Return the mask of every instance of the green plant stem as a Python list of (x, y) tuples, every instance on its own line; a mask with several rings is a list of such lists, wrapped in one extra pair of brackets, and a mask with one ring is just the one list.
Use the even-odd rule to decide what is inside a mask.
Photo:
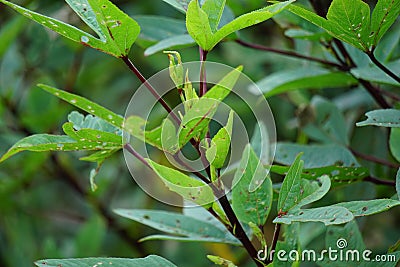
[(240, 39), (236, 39), (235, 42), (245, 47), (253, 48), (253, 49), (270, 52), (283, 55), (297, 58), (304, 59), (315, 62), (321, 63), (325, 65), (335, 67), (341, 69), (342, 65), (329, 61), (322, 59), (317, 58), (303, 55), (292, 51), (288, 51), (274, 48), (268, 47), (262, 45), (250, 43), (242, 40)]
[(199, 47), (200, 59), (201, 64), (200, 75), (200, 84), (199, 95), (200, 97), (204, 95), (207, 91), (206, 73), (205, 64), (208, 52)]
[(172, 110), (162, 97), (161, 97), (155, 89), (147, 80), (142, 74), (136, 67), (130, 59), (126, 56), (125, 56), (121, 58), (128, 67), (138, 78), (146, 87), (150, 92), (171, 116), (178, 125), (180, 125), (181, 121), (178, 117)]
[(379, 61), (375, 56), (373, 51), (367, 53), (368, 56), (374, 64), (388, 75), (399, 83), (400, 83), (400, 77), (396, 75)]
[(266, 263), (268, 264), (272, 262), (272, 259), (270, 259), (271, 252), (273, 252), (276, 248), (277, 243), (279, 238), (281, 228), (281, 224), (277, 224), (279, 223), (275, 224), (275, 228), (272, 241), (271, 242), (270, 251), (269, 251)]

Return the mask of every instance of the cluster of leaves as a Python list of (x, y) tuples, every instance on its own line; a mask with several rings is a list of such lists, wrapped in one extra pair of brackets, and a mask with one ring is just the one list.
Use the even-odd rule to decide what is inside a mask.
[[(178, 46), (198, 45), (204, 52), (210, 52), (219, 42), (233, 40), (240, 41), (237, 31), (273, 18), (282, 25), (296, 25), (295, 29), (288, 29), (284, 34), (296, 39), (322, 42), (333, 51), (346, 49), (350, 52), (324, 62), (336, 70), (316, 66), (305, 71), (292, 70), (275, 73), (257, 82), (267, 98), (286, 92), (302, 109), (298, 117), (303, 139), (315, 141), (313, 145), (278, 142), (275, 162), (280, 165), (264, 166), (259, 158), (259, 132), (255, 132), (252, 143), (247, 145), (239, 165), (235, 170), (234, 185), (228, 198), (218, 195), (224, 188), (218, 175), (229, 153), (233, 119), (232, 112), (227, 119), (227, 123), (212, 137), (211, 144), (204, 143), (206, 159), (210, 165), (209, 177), (199, 176), (200, 180), (189, 175), (135, 154), (142, 162), (156, 173), (168, 188), (186, 200), (202, 206), (203, 211), (185, 214), (153, 210), (114, 210), (117, 214), (165, 232), (170, 235), (151, 235), (141, 240), (169, 240), (222, 243), (243, 246), (258, 266), (265, 266), (271, 262), (259, 262), (254, 254), (255, 248), (248, 240), (254, 235), (264, 247), (267, 242), (262, 230), (270, 214), (274, 214), (273, 223), (286, 225), (284, 241), (272, 244), (272, 248), (301, 251), (307, 245), (299, 236), (309, 223), (322, 223), (327, 226), (325, 241), (327, 247), (333, 247), (339, 237), (349, 237), (350, 249), (364, 249), (365, 245), (354, 219), (383, 212), (400, 204), (400, 168), (396, 180), (397, 195), (390, 198), (337, 202), (310, 208), (333, 189), (345, 184), (352, 184), (373, 177), (370, 169), (360, 165), (352, 152), (348, 129), (355, 121), (348, 122), (335, 104), (324, 98), (316, 96), (305, 102), (306, 95), (292, 91), (311, 88), (317, 89), (364, 85), (380, 104), (388, 102), (376, 96), (370, 81), (398, 88), (399, 82), (394, 70), (398, 69), (399, 61), (393, 56), (399, 33), (395, 31), (388, 41), (379, 43), (400, 13), (400, 2), (379, 0), (370, 17), (370, 7), (360, 0), (334, 0), (330, 6), (326, 19), (290, 1), (280, 2), (234, 18), (225, 1), (164, 1), (186, 14), (186, 26), (184, 30), (176, 30), (173, 36), (143, 39), (151, 43), (144, 53), (148, 55)], [(75, 111), (68, 116), (68, 122), (63, 125), (64, 135), (37, 134), (24, 138), (16, 143), (0, 158), (1, 162), (22, 151), (95, 151), (91, 155), (80, 158), (98, 164), (90, 173), (92, 188), (96, 188), (94, 177), (105, 160), (128, 145), (123, 143), (122, 130), (154, 147), (173, 155), (193, 140), (198, 146), (206, 134), (210, 121), (220, 102), (227, 97), (238, 80), (242, 66), (223, 76), (220, 81), (203, 95), (198, 95), (188, 79), (184, 77), (179, 54), (169, 51), (171, 78), (181, 90), (186, 112), (179, 120), (178, 130), (173, 121), (166, 118), (161, 125), (151, 130), (145, 130), (146, 120), (135, 116), (125, 118), (83, 97), (45, 85), (38, 86), (89, 114), (85, 116)], [(140, 24), (146, 25), (149, 18), (139, 18), (137, 22), (107, 0), (66, 0), (68, 4), (97, 35), (96, 37), (73, 26), (26, 9), (4, 0), (0, 1), (23, 15), (74, 41), (122, 59), (127, 65), (130, 47), (140, 35)], [(156, 255), (141, 259), (96, 258), (36, 261), (37, 266), (98, 266), (102, 265), (125, 266), (175, 266), (170, 262)], [(392, 108), (374, 110), (366, 113), (368, 119), (355, 125), (391, 128), (389, 142), (392, 156), (400, 163), (400, 111)], [(236, 266), (231, 261), (211, 254), (208, 259), (221, 266)], [(285, 176), (282, 183), (273, 183), (271, 175)], [(337, 44), (333, 45), (335, 40), (343, 41), (356, 49)], [(375, 65), (364, 66), (364, 55)], [(385, 67), (376, 59), (375, 54), (384, 60)], [(214, 215), (212, 219), (204, 215), (205, 210)], [(284, 264), (274, 258), (273, 265)], [(327, 259), (323, 264), (334, 264)], [(174, 54), (178, 59), (178, 64), (173, 58)], [(276, 210), (272, 209), (276, 201)]]

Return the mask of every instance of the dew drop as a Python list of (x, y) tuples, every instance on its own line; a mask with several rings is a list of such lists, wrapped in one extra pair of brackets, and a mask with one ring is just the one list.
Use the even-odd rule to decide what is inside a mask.
[(76, 99), (72, 99), (71, 102), (71, 103), (75, 104), (77, 102)]
[(86, 43), (90, 42), (89, 41), (89, 38), (86, 36), (81, 36), (81, 42)]

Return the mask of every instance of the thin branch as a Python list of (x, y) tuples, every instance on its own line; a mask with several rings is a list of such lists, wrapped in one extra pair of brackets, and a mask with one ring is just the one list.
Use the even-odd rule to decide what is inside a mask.
[[(270, 255), (276, 248), (276, 247), (280, 233), (281, 228), (281, 224), (277, 224), (279, 223), (275, 224), (275, 228), (274, 232), (273, 237), (270, 248), (270, 253), (267, 254)], [(268, 257), (267, 264), (271, 263), (272, 261), (271, 257)]]
[(142, 74), (136, 67), (130, 59), (126, 56), (125, 56), (121, 58), (124, 62), (129, 68), (138, 78), (147, 88), (150, 92), (164, 108), (171, 116), (176, 122), (179, 126), (181, 122), (181, 121), (175, 113), (173, 113), (171, 108), (165, 101), (158, 93), (156, 90), (147, 80)]
[(203, 96), (207, 91), (206, 72), (205, 67), (205, 63), (207, 56), (208, 52), (199, 47), (200, 59), (201, 63), (200, 76), (200, 85), (199, 96)]
[(259, 263), (257, 256), (257, 252), (255, 248), (248, 237), (240, 223), (229, 202), (228, 198), (226, 197), (225, 192), (221, 192), (220, 195), (222, 194), (219, 199), (220, 204), (232, 226), (232, 234), (239, 239), (239, 240), (243, 245), (246, 250), (257, 266), (261, 267), (265, 266), (260, 262)]
[(343, 68), (343, 66), (334, 62), (329, 61), (322, 59), (309, 56), (307, 56), (291, 51), (284, 50), (263, 46), (264, 45), (255, 44), (244, 41), (240, 39), (236, 39), (235, 42), (243, 46), (251, 48), (258, 50), (270, 52), (287, 56), (303, 59), (320, 63), (341, 69)]
[(135, 149), (128, 143), (124, 145), (124, 148), (131, 154), (144, 164), (146, 166), (151, 169), (152, 169), (152, 168), (149, 163), (145, 160), (143, 156), (141, 156), (138, 152), (137, 153)]
[(359, 157), (368, 161), (378, 163), (387, 166), (391, 168), (395, 168), (396, 169), (400, 167), (400, 164), (395, 163), (382, 159), (376, 157), (371, 155), (362, 153), (351, 148), (348, 149), (356, 156)]
[(396, 185), (395, 181), (389, 180), (384, 180), (376, 177), (370, 176), (368, 176), (364, 178), (363, 181), (367, 181), (373, 183), (377, 185), (385, 185), (393, 187), (397, 186)]
[(391, 108), (391, 106), (385, 99), (382, 95), (380, 91), (380, 90), (375, 87), (369, 82), (365, 80), (361, 79), (358, 79), (358, 80), (370, 94), (381, 107), (385, 109)]
[(372, 52), (367, 53), (367, 54), (371, 60), (374, 64), (388, 75), (399, 83), (400, 83), (400, 77), (395, 74), (385, 66), (377, 59), (372, 50)]

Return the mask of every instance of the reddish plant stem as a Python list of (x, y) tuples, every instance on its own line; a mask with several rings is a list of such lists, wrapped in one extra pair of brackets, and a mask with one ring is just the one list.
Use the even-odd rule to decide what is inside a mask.
[(373, 51), (372, 51), (368, 53), (367, 54), (371, 60), (374, 64), (388, 75), (399, 83), (400, 83), (400, 77), (396, 75), (379, 61), (375, 56)]
[(205, 63), (207, 56), (208, 52), (199, 47), (200, 59), (201, 63), (200, 74), (200, 86), (199, 95), (202, 96), (207, 92), (207, 88), (206, 75)]
[(371, 176), (368, 176), (364, 178), (363, 181), (365, 181), (373, 183), (377, 185), (384, 185), (388, 186), (395, 187), (395, 181), (389, 180), (385, 180)]
[(382, 159), (378, 158), (374, 156), (362, 153), (353, 149), (349, 147), (349, 150), (356, 156), (366, 160), (372, 162), (378, 163), (396, 169), (400, 167), (400, 164), (398, 164)]
[(263, 51), (271, 52), (292, 57), (304, 59), (311, 61), (317, 62), (326, 65), (334, 67), (341, 69), (343, 66), (334, 62), (329, 61), (322, 59), (317, 58), (303, 55), (292, 51), (288, 51), (274, 48), (268, 47), (262, 45), (250, 43), (236, 38), (235, 42), (243, 46)]
[(124, 56), (121, 58), (128, 67), (138, 78), (146, 87), (150, 92), (164, 108), (171, 116), (175, 122), (179, 125), (180, 125), (181, 121), (176, 114), (172, 112), (172, 110), (162, 97), (161, 97), (155, 89), (147, 80), (142, 74), (136, 67), (133, 63), (127, 56)]

